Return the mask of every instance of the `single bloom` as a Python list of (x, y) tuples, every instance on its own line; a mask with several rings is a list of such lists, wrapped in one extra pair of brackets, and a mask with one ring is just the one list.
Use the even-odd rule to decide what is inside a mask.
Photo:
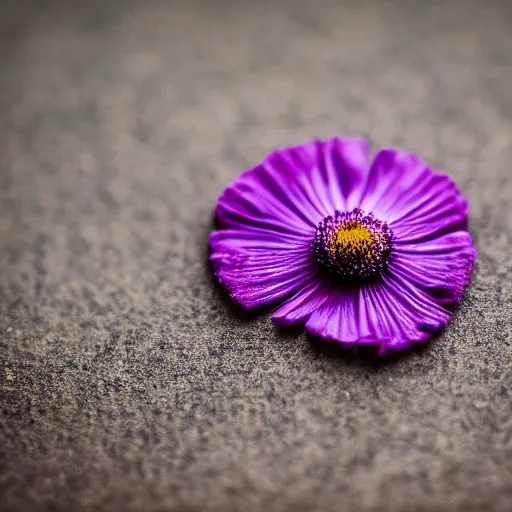
[(215, 210), (219, 228), (210, 235), (210, 261), (218, 280), (228, 291), (233, 300), (247, 310), (268, 304), (278, 304), (272, 319), (280, 327), (302, 322), (310, 334), (346, 345), (377, 345), (381, 354), (427, 340), (448, 323), (470, 277), (476, 254), (470, 235), (467, 231), (468, 203), (459, 192), (451, 178), (432, 169), (419, 156), (397, 149), (380, 150), (371, 162), (368, 141), (358, 138), (333, 138), (326, 141), (314, 141), (274, 151), (262, 163), (240, 175), (220, 196)]

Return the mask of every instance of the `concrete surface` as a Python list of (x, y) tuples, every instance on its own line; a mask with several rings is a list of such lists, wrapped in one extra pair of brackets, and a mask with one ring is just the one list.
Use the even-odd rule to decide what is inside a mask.
[[(512, 511), (512, 281), (512, 3), (506, 0), (460, 1), (211, 0), (87, 2), (4, 0), (0, 22), (0, 509), (4, 511), (433, 511)], [(298, 331), (276, 332), (266, 314), (241, 316), (230, 307), (212, 281), (205, 262), (213, 205), (225, 184), (276, 146), (336, 134), (366, 134), (376, 147), (399, 145), (419, 153), (453, 176), (472, 204), (471, 226), (480, 254), (473, 281), (452, 325), (425, 349), (383, 362), (367, 354), (348, 354), (309, 340)]]

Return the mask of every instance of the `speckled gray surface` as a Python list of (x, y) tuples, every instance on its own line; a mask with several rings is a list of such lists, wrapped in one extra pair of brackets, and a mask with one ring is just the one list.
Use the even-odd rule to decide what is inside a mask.
[[(512, 4), (506, 0), (432, 2), (303, 0), (118, 2), (4, 2), (0, 28), (0, 509), (7, 511), (397, 511), (512, 511), (512, 349), (511, 345), (512, 265)], [(277, 333), (266, 315), (242, 318), (230, 308), (212, 282), (205, 263), (212, 211), (218, 193), (242, 170), (277, 146), (335, 134), (367, 134), (375, 147), (398, 145), (411, 149), (451, 174), (472, 203), (471, 226), (480, 254), (473, 281), (451, 327), (425, 349), (389, 361), (349, 354), (311, 342), (300, 332)]]

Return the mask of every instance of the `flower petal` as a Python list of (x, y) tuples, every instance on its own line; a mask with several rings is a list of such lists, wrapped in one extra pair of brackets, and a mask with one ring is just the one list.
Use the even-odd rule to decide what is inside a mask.
[(359, 319), (357, 315), (357, 306), (359, 298), (359, 290), (349, 289), (351, 290), (336, 289), (332, 288), (328, 299), (318, 308), (311, 314), (305, 326), (307, 332), (327, 340), (334, 340), (346, 346), (351, 346), (358, 342), (360, 338)]
[(255, 230), (240, 231), (231, 229), (212, 232), (210, 239), (211, 252), (210, 261), (219, 282), (225, 286), (234, 300), (246, 309), (254, 308), (287, 296), (303, 285), (317, 270), (311, 260), (311, 251), (310, 244), (286, 236), (281, 239), (277, 234), (270, 232), (264, 234)]
[(414, 244), (397, 244), (390, 265), (390, 270), (403, 276), (429, 295), (437, 303), (449, 307), (461, 299), (465, 287), (469, 281), (476, 255), (470, 234), (465, 231), (457, 231), (426, 242)]
[(360, 138), (334, 138), (324, 142), (317, 142), (318, 154), (318, 166), (330, 191), (332, 208), (327, 214), (331, 214), (336, 210), (350, 210), (359, 205), (357, 191), (364, 180), (369, 162), (369, 145), (367, 140)]
[(279, 326), (287, 326), (298, 323), (304, 323), (316, 309), (317, 309), (328, 299), (329, 295), (326, 284), (318, 275), (314, 275), (309, 282), (296, 292), (294, 296), (289, 299), (278, 308), (274, 313), (272, 317), (275, 324)]
[(467, 201), (460, 194), (451, 178), (432, 169), (419, 157), (401, 150), (388, 149), (381, 151), (377, 154), (371, 167), (361, 201), (361, 207), (367, 211), (371, 211), (379, 218), (388, 222), (397, 240), (403, 242), (432, 238), (445, 233), (466, 229), (468, 213)]
[(330, 297), (310, 315), (305, 327), (309, 333), (328, 340), (336, 341), (346, 346), (359, 345), (380, 345), (380, 353), (392, 350), (405, 348), (416, 342), (421, 342), (430, 339), (433, 333), (448, 323), (451, 313), (434, 302), (427, 294), (405, 282), (400, 276), (387, 276), (386, 278), (358, 289), (345, 290), (333, 289)]

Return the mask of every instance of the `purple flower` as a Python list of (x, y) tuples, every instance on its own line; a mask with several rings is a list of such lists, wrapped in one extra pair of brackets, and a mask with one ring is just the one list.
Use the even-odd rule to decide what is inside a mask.
[(386, 149), (378, 152), (373, 161), (369, 161), (369, 146), (366, 140), (334, 138), (326, 141), (316, 141), (275, 151), (260, 164), (245, 172), (229, 185), (218, 200), (216, 214), (221, 227), (210, 236), (212, 267), (221, 284), (227, 288), (233, 300), (247, 310), (270, 303), (280, 303), (272, 317), (278, 327), (302, 322), (310, 334), (346, 345), (378, 345), (381, 353), (429, 340), (435, 332), (448, 323), (469, 279), (476, 254), (467, 228), (468, 202), (460, 194), (450, 177), (433, 170), (417, 156), (397, 149)]

